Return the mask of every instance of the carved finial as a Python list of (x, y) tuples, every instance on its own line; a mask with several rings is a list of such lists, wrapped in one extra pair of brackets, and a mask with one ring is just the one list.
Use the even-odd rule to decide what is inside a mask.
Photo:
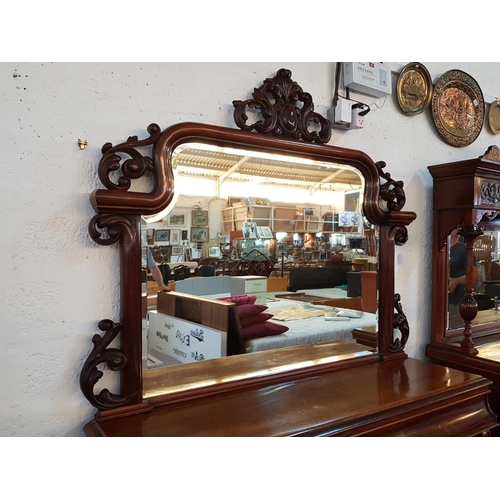
[(479, 158), (485, 161), (488, 161), (496, 163), (500, 163), (500, 148), (495, 145), (491, 145), (487, 150), (484, 155), (480, 156)]

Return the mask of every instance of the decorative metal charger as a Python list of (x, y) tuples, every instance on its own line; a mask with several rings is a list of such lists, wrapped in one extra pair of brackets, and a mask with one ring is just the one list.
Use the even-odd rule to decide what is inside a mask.
[(410, 115), (416, 115), (422, 113), (429, 105), (432, 98), (433, 87), (431, 77), (426, 67), (420, 63), (416, 62), (411, 62), (403, 68), (399, 76), (397, 84), (397, 97), (399, 106), (404, 113)]
[(496, 99), (490, 106), (488, 115), (489, 125), (493, 133), (498, 134), (500, 133), (500, 100)]
[(451, 145), (457, 147), (463, 147), (469, 145), (477, 138), (483, 127), (485, 114), (485, 106), (482, 92), (477, 82), (469, 75), (463, 71), (454, 69), (443, 74), (435, 84), (432, 99), (432, 114), (435, 125), (442, 138)]

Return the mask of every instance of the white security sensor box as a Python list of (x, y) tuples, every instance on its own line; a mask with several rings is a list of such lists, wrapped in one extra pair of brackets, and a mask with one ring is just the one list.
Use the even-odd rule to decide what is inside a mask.
[(392, 94), (392, 89), (391, 72), (390, 67), (381, 63), (373, 62), (343, 62), (344, 72), (344, 85), (350, 89), (368, 95), (381, 98)]

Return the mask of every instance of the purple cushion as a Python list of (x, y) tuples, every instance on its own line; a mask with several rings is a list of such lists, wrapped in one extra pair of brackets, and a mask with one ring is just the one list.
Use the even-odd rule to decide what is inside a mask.
[(246, 341), (255, 338), (262, 338), (262, 337), (278, 335), (284, 333), (289, 330), (289, 327), (274, 322), (268, 321), (249, 326), (241, 329), (240, 333), (244, 341)]

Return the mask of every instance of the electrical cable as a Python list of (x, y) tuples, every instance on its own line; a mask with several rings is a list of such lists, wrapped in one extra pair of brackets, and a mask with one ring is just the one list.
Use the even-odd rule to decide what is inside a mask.
[(370, 112), (370, 110), (371, 110), (369, 105), (356, 101), (357, 103), (353, 105), (351, 109), (358, 109), (364, 107), (368, 108), (358, 113), (359, 116), (364, 116)]
[(332, 103), (332, 107), (336, 107), (338, 100), (339, 95), (338, 94), (339, 84), (340, 80), (340, 76), (341, 62), (337, 62), (336, 64), (335, 77), (335, 86), (333, 98)]

